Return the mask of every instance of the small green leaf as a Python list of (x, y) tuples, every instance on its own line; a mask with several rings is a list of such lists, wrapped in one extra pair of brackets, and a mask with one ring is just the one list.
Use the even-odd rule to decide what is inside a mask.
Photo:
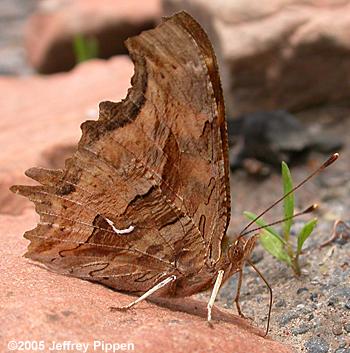
[[(270, 233), (275, 237), (281, 242), (284, 244), (286, 244), (283, 238), (279, 235), (275, 229), (271, 227), (265, 227), (266, 226), (267, 223), (262, 219), (260, 217), (255, 223), (260, 227), (264, 227), (264, 229)], [(248, 219), (253, 220), (257, 217), (257, 215), (251, 212), (246, 211), (242, 213), (248, 218)]]
[(288, 254), (285, 250), (282, 242), (278, 239), (271, 233), (269, 231), (264, 229), (261, 234), (259, 238), (262, 245), (265, 249), (267, 251), (273, 256), (279, 260), (286, 263), (290, 266), (292, 262), (291, 259)]
[[(284, 199), (283, 208), (284, 206), (284, 217), (286, 218), (290, 218), (291, 219), (286, 220), (283, 225), (283, 230), (285, 239), (288, 240), (293, 220), (292, 218), (294, 213), (294, 193), (292, 193)], [(287, 164), (284, 162), (282, 162), (282, 171), (283, 187), (284, 195), (285, 195), (292, 190), (293, 186), (291, 174)]]
[(97, 58), (98, 56), (98, 48), (99, 48), (97, 39), (92, 37), (93, 38), (90, 38), (88, 42), (89, 52), (89, 59)]
[(300, 254), (304, 243), (306, 240), (310, 235), (314, 229), (317, 223), (317, 219), (315, 218), (314, 218), (304, 225), (304, 226), (298, 235), (297, 242), (297, 256)]
[(81, 35), (82, 34), (77, 34), (74, 38), (73, 42), (73, 46), (76, 60), (79, 63), (94, 58), (98, 56), (98, 43), (96, 39), (92, 37), (91, 38), (87, 38)]

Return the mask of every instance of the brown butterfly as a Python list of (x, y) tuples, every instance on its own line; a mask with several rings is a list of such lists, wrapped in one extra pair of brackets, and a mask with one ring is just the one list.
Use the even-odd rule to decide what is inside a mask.
[[(208, 307), (208, 321), (211, 321), (211, 311), (220, 286), (235, 273), (239, 274), (238, 289), (235, 301), (240, 315), (239, 298), (243, 266), (249, 259), (257, 237), (246, 238), (243, 231), (228, 248), (223, 248), (222, 241), (228, 227), (230, 215), (230, 198), (227, 133), (222, 92), (216, 59), (207, 35), (197, 22), (184, 11), (165, 20), (156, 28), (129, 39), (126, 43), (136, 68), (127, 97), (121, 103), (101, 102), (99, 121), (87, 121), (82, 124), (82, 136), (76, 153), (67, 161), (63, 170), (32, 168), (26, 171), (26, 175), (39, 182), (40, 186), (13, 186), (11, 190), (27, 197), (34, 202), (41, 220), (35, 229), (26, 232), (24, 237), (31, 241), (25, 256), (44, 264), (49, 268), (64, 274), (102, 283), (118, 290), (144, 294), (125, 308), (129, 308), (152, 294), (167, 297), (184, 297), (213, 288)], [(272, 297), (270, 288), (270, 311)]]

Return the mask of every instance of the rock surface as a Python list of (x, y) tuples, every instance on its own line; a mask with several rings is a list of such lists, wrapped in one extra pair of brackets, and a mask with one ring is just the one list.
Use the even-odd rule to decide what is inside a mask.
[(0, 3), (0, 75), (27, 74), (31, 72), (31, 70), (27, 65), (25, 55), (25, 51), (23, 47), (23, 32), (24, 24), (29, 13), (31, 13), (36, 6), (37, 0), (28, 0), (24, 1), (20, 0), (2, 0)]
[(59, 0), (47, 0), (41, 2), (39, 9), (29, 19), (25, 37), (25, 41), (28, 59), (35, 69), (42, 73), (51, 73), (70, 70), (75, 64), (76, 60), (73, 49), (73, 41), (75, 36), (79, 34), (85, 37), (95, 37), (98, 42), (98, 58), (108, 58), (117, 54), (123, 54), (127, 52), (123, 43), (128, 37), (139, 34), (143, 30), (154, 27), (160, 17), (160, 0), (149, 0), (140, 4), (139, 0), (77, 0), (73, 1)]
[(27, 241), (21, 236), (24, 231), (34, 227), (36, 218), (33, 211), (28, 210), (20, 217), (0, 215), (0, 234), (4, 241), (0, 249), (0, 267), (2, 271), (0, 303), (2, 322), (1, 326), (7, 329), (1, 333), (0, 352), (10, 352), (6, 346), (10, 340), (43, 340), (46, 348), (50, 346), (52, 341), (61, 342), (68, 341), (86, 343), (91, 343), (88, 352), (102, 352), (101, 348), (94, 350), (92, 345), (94, 341), (116, 344), (133, 343), (135, 352), (226, 352), (230, 353), (257, 352), (263, 353), (272, 352), (287, 353), (291, 351), (286, 347), (267, 338), (260, 337), (257, 330), (249, 326), (247, 322), (225, 311), (214, 310), (214, 325), (212, 329), (205, 321), (206, 303), (192, 299), (172, 300), (159, 306), (145, 301), (131, 312), (113, 313), (109, 310), (109, 306), (126, 305), (133, 297), (115, 292), (103, 286), (74, 278), (66, 277), (52, 273), (30, 262), (22, 256), (25, 251)]
[(19, 214), (29, 203), (23, 198), (17, 197), (8, 191), (9, 186), (15, 183), (21, 183), (30, 181), (24, 175), (24, 171), (33, 166), (43, 166), (56, 168), (63, 165), (63, 159), (72, 152), (71, 146), (76, 144), (80, 137), (81, 133), (79, 126), (84, 121), (90, 119), (98, 119), (98, 103), (103, 100), (119, 100), (125, 97), (130, 83), (130, 79), (133, 73), (133, 65), (127, 57), (118, 57), (108, 61), (96, 60), (84, 63), (71, 72), (53, 75), (48, 77), (40, 76), (34, 76), (23, 78), (0, 77), (0, 113), (1, 117), (0, 128), (0, 213)]
[(265, 164), (275, 165), (279, 167), (282, 161), (291, 164), (306, 157), (306, 155), (312, 151), (316, 151), (324, 153), (328, 156), (332, 153), (340, 151), (343, 145), (339, 135), (333, 135), (328, 133), (328, 129), (322, 131), (319, 127), (316, 132), (307, 127), (294, 115), (282, 110), (275, 111), (247, 113), (236, 118), (228, 120), (228, 130), (229, 140), (233, 146), (230, 152), (230, 165), (232, 170), (242, 167), (246, 169), (248, 161), (258, 163), (257, 167), (263, 168), (262, 171), (266, 168)]
[(350, 98), (350, 43), (348, 39), (350, 35), (350, 1), (342, 0), (327, 0), (323, 1), (309, 0), (281, 0), (254, 2), (250, 5), (245, 1), (163, 0), (165, 14), (170, 14), (176, 11), (185, 10), (192, 14), (207, 30), (216, 50), (221, 68), (222, 79), (226, 96), (226, 105), (231, 115), (260, 110), (285, 109), (293, 111), (326, 102), (336, 101)]

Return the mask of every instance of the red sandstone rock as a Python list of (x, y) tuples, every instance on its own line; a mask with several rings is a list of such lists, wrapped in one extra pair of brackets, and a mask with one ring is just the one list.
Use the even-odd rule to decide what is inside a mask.
[[(113, 291), (103, 286), (78, 279), (62, 276), (48, 271), (22, 257), (28, 242), (21, 236), (24, 231), (34, 227), (36, 220), (34, 211), (28, 211), (21, 216), (0, 216), (0, 235), (3, 240), (0, 250), (0, 267), (1, 271), (0, 290), (1, 337), (0, 344), (0, 352), (10, 352), (7, 348), (8, 342), (12, 340), (44, 341), (47, 353), (50, 344), (54, 341), (59, 342), (70, 341), (76, 343), (91, 343), (88, 352), (102, 352), (102, 350), (93, 350), (93, 340), (108, 343), (133, 343), (135, 352), (148, 353), (179, 352), (266, 353), (291, 353), (288, 348), (267, 338), (260, 337), (257, 330), (249, 326), (247, 322), (226, 311), (214, 310), (214, 328), (209, 327), (205, 319), (207, 303), (189, 298), (169, 301), (166, 307), (144, 302), (130, 312), (112, 313), (108, 307), (127, 304), (133, 297)], [(78, 352), (77, 348), (63, 351)]]
[(160, 0), (145, 0), (141, 5), (139, 0), (76, 0), (72, 1), (60, 0), (46, 0), (41, 2), (39, 9), (29, 20), (26, 32), (26, 46), (28, 58), (33, 67), (42, 73), (50, 73), (69, 70), (75, 65), (76, 61), (73, 50), (73, 39), (78, 34), (95, 37), (98, 41), (99, 58), (107, 58), (117, 54), (126, 54), (126, 49), (123, 44), (126, 38), (138, 34), (143, 30), (154, 27), (160, 16)]
[(226, 97), (226, 106), (231, 114), (236, 114), (260, 110), (285, 109), (296, 111), (315, 105), (349, 99), (350, 94), (350, 49), (350, 0), (279, 0), (259, 1), (219, 0), (215, 1), (199, 0), (163, 0), (165, 16), (180, 10), (186, 10), (196, 18), (206, 29), (214, 45), (219, 60), (222, 81)]
[(112, 100), (117, 101), (126, 96), (133, 70), (133, 65), (127, 57), (118, 57), (107, 61), (97, 60), (84, 63), (71, 72), (53, 75), (48, 77), (42, 76), (35, 76), (23, 78), (0, 77), (0, 147), (0, 213), (20, 214), (25, 204), (30, 205), (24, 198), (20, 198), (8, 191), (10, 185), (30, 180), (23, 175), (25, 170), (36, 165), (56, 168), (62, 166), (64, 158), (71, 154), (71, 146), (76, 144), (81, 135), (80, 124), (87, 119), (98, 119), (98, 103), (103, 100)]

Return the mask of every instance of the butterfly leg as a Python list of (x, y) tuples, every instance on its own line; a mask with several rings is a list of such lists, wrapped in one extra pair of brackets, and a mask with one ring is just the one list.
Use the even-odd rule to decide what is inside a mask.
[(267, 287), (269, 291), (269, 298), (270, 296), (269, 305), (268, 316), (266, 329), (264, 337), (268, 335), (271, 315), (272, 304), (273, 302), (273, 294), (271, 286), (269, 284), (263, 275), (257, 268), (250, 260), (247, 260), (247, 262), (257, 273), (264, 282)]
[(117, 307), (111, 307), (109, 308), (113, 311), (124, 311), (129, 309), (138, 303), (144, 300), (155, 292), (163, 287), (169, 283), (175, 281), (177, 277), (175, 275), (171, 275), (173, 276), (168, 277), (150, 289), (141, 296), (134, 301), (129, 304), (125, 306)]
[(212, 316), (212, 308), (214, 304), (215, 300), (221, 285), (223, 278), (224, 272), (223, 270), (219, 270), (218, 273), (211, 295), (207, 307), (208, 312), (207, 313), (207, 319), (209, 323), (210, 323)]
[(238, 281), (237, 286), (236, 295), (234, 301), (235, 302), (238, 313), (242, 318), (245, 318), (245, 315), (242, 313), (239, 302), (240, 293), (242, 282), (242, 276), (243, 278), (242, 270), (240, 270), (239, 273)]

